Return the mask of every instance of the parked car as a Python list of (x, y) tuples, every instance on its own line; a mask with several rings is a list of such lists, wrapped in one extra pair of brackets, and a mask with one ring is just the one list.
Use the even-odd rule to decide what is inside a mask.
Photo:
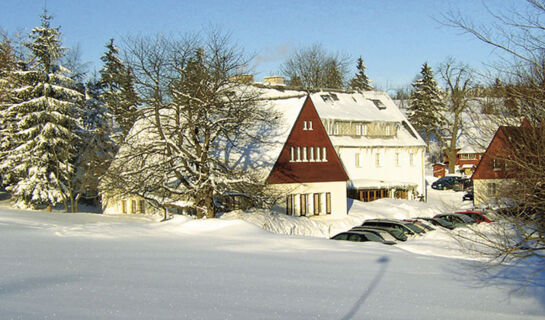
[(356, 226), (349, 230), (352, 231), (363, 231), (371, 229), (377, 230), (381, 230), (385, 232), (387, 232), (398, 241), (406, 241), (407, 239), (407, 235), (402, 231), (398, 229), (394, 228), (385, 227), (369, 226)]
[(378, 235), (387, 241), (391, 241), (395, 242), (397, 239), (387, 231), (382, 229), (377, 228), (363, 227), (357, 227), (358, 229), (353, 228), (348, 231), (370, 232), (374, 233)]
[(443, 190), (452, 189), (456, 191), (460, 191), (464, 189), (462, 179), (461, 177), (453, 176), (445, 176), (447, 177), (443, 177), (432, 183), (431, 187), (434, 189)]
[(425, 233), (425, 231), (411, 223), (399, 220), (383, 219), (371, 219), (363, 222), (362, 226), (370, 226), (385, 227), (394, 228), (399, 230), (403, 232), (408, 236), (415, 235), (419, 235)]
[(466, 215), (470, 217), (476, 221), (478, 223), (484, 222), (488, 223), (493, 222), (493, 221), (486, 217), (483, 213), (475, 211), (461, 211), (459, 212), (454, 212), (457, 214), (461, 214)]
[(427, 222), (418, 220), (419, 219), (412, 218), (414, 219), (404, 219), (403, 221), (411, 222), (412, 223), (421, 228), (427, 231), (433, 231), (436, 229), (427, 224)]
[(451, 230), (455, 228), (454, 224), (453, 224), (450, 222), (441, 218), (420, 217), (419, 217), (415, 218), (417, 219), (427, 221), (432, 224), (432, 225), (442, 227)]
[(466, 226), (470, 224), (474, 224), (475, 220), (466, 215), (456, 214), (439, 214), (434, 217), (436, 218), (440, 218), (445, 220), (453, 224), (455, 227)]
[(473, 193), (473, 181), (471, 179), (467, 178), (461, 178), (461, 182), (464, 190), (468, 190), (468, 194), (469, 192)]
[(336, 235), (330, 239), (337, 240), (344, 240), (358, 242), (366, 242), (370, 241), (375, 242), (379, 242), (385, 244), (392, 245), (396, 243), (393, 241), (387, 241), (379, 235), (377, 233), (365, 231), (346, 231), (348, 232), (343, 232)]
[(474, 200), (474, 196), (473, 192), (469, 192), (465, 194), (464, 194), (463, 198), (462, 196), (463, 201), (467, 201), (468, 200), (472, 201)]

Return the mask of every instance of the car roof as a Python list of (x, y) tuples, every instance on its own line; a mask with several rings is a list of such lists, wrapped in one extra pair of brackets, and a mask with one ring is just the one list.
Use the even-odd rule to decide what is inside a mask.
[(386, 222), (393, 223), (404, 224), (409, 223), (406, 221), (391, 219), (368, 219), (364, 221), (364, 223), (369, 221), (370, 222)]

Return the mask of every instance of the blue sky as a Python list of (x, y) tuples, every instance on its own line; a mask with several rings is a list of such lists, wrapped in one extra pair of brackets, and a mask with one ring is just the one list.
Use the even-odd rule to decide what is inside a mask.
[[(35, 26), (40, 25), (40, 16), (45, 3), (53, 18), (53, 26), (61, 26), (65, 46), (72, 47), (79, 44), (82, 54), (82, 60), (91, 62), (91, 70), (101, 68), (100, 58), (104, 52), (104, 46), (111, 37), (121, 42), (122, 37), (132, 34), (153, 34), (158, 33), (173, 34), (199, 31), (207, 27), (214, 26), (232, 34), (232, 39), (250, 54), (256, 54), (255, 67), (256, 80), (262, 80), (264, 76), (277, 74), (280, 65), (287, 55), (295, 49), (319, 42), (328, 50), (351, 56), (355, 59), (361, 55), (367, 66), (367, 73), (375, 85), (383, 89), (394, 89), (410, 83), (418, 73), (422, 64), (427, 61), (434, 67), (451, 56), (478, 69), (483, 68), (482, 64), (497, 60), (497, 53), (491, 48), (459, 30), (442, 25), (435, 20), (450, 10), (458, 10), (476, 22), (489, 23), (489, 16), (483, 3), (479, 0), (467, 1), (420, 0), (302, 1), (271, 1), (157, 0), (153, 1), (135, 0), (3, 0), (0, 6), (0, 28), (12, 33), (19, 31), (26, 34)], [(491, 10), (515, 7), (516, 0), (483, 1)]]

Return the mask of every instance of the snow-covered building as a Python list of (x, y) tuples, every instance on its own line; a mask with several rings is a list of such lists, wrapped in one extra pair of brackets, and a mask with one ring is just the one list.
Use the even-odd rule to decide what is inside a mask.
[[(273, 132), (264, 137), (269, 142), (264, 146), (249, 145), (250, 152), (241, 152), (244, 159), (235, 161), (249, 170), (259, 170), (270, 188), (283, 195), (283, 200), (278, 202), (275, 209), (291, 215), (330, 215), (341, 216), (347, 213), (347, 198), (351, 197), (364, 201), (370, 201), (381, 198), (414, 199), (423, 194), (425, 189), (424, 170), (425, 143), (386, 93), (373, 91), (363, 92), (319, 91), (310, 93), (300, 90), (293, 90), (280, 86), (273, 87), (257, 86), (263, 105), (280, 114), (279, 124)], [(118, 199), (104, 203), (104, 212), (120, 212), (124, 208), (127, 213), (127, 205), (132, 199)], [(135, 200), (135, 211), (146, 206)]]

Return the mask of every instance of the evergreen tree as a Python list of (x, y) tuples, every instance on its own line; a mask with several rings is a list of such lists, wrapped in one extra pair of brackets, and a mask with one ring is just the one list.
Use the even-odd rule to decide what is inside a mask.
[(442, 96), (443, 94), (437, 83), (434, 79), (433, 71), (427, 62), (423, 64), (419, 78), (411, 84), (414, 89), (409, 98), (408, 114), (408, 118), (411, 123), (424, 137), (428, 144), (429, 136), (433, 129), (440, 126), (441, 122), (439, 115), (445, 108)]
[(104, 67), (100, 71), (101, 78), (100, 81), (100, 87), (103, 91), (101, 98), (105, 102), (106, 106), (111, 112), (115, 121), (121, 130), (122, 136), (120, 140), (125, 137), (136, 120), (137, 112), (138, 97), (134, 85), (134, 77), (131, 69), (126, 67), (118, 57), (119, 51), (112, 38), (106, 46), (107, 51), (101, 59), (104, 63)]
[(15, 116), (14, 130), (9, 138), (14, 144), (3, 155), (3, 160), (0, 164), (0, 170), (12, 172), (16, 180), (6, 188), (12, 195), (12, 201), (19, 207), (53, 206), (60, 202), (64, 203), (67, 210), (70, 197), (71, 178), (74, 172), (73, 161), (77, 151), (75, 147), (77, 143), (81, 129), (78, 118), (81, 117), (81, 105), (83, 101), (83, 95), (75, 89), (74, 81), (68, 77), (69, 71), (59, 64), (65, 49), (61, 45), (59, 28), (51, 28), (50, 23), (51, 17), (44, 10), (41, 26), (33, 29), (30, 35), (31, 41), (26, 44), (33, 55), (27, 70), (17, 71), (17, 83), (19, 87), (14, 90), (14, 101), (2, 113)]
[[(7, 36), (3, 35), (0, 44), (0, 163), (4, 157), (4, 153), (9, 150), (12, 142), (10, 138), (13, 132), (14, 115), (7, 112), (6, 109), (9, 107), (13, 100), (13, 90), (15, 87), (15, 80), (14, 73), (17, 69), (14, 50)], [(9, 182), (10, 178), (9, 172), (2, 172), (0, 169), (0, 184), (4, 185), (4, 184)]]
[(371, 82), (365, 73), (366, 66), (365, 65), (362, 58), (360, 56), (357, 61), (357, 67), (358, 71), (355, 76), (351, 81), (351, 88), (356, 90), (365, 91), (369, 91), (374, 89), (372, 85), (371, 87)]
[(98, 80), (89, 80), (86, 85), (86, 91), (85, 110), (83, 116), (83, 126), (84, 128), (78, 148), (79, 152), (75, 161), (75, 173), (72, 180), (76, 195), (74, 202), (73, 211), (77, 213), (79, 201), (82, 197), (87, 198), (96, 198), (98, 195), (98, 182), (107, 169), (117, 150), (116, 144), (112, 138), (111, 115), (104, 103), (100, 98), (100, 88)]

